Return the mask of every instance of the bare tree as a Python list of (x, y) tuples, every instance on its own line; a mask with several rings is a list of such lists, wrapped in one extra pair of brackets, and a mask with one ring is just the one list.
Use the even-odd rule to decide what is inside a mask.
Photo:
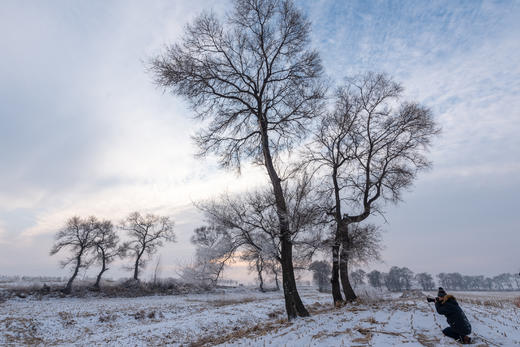
[(358, 286), (366, 283), (365, 282), (366, 273), (364, 270), (360, 269), (357, 270), (353, 271), (352, 271), (350, 275), (352, 279), (354, 286)]
[(275, 284), (275, 288), (277, 291), (280, 290), (279, 279), (279, 273), (281, 272), (281, 268), (280, 264), (277, 259), (273, 258), (270, 258), (266, 260), (264, 258), (264, 262), (266, 266), (266, 272), (271, 275)]
[(293, 266), (290, 223), (287, 217), (287, 203), (282, 187), (280, 174), (275, 165), (276, 156), (279, 152), (291, 149), (294, 143), (302, 139), (309, 121), (318, 114), (324, 90), (319, 83), (322, 72), (321, 62), (317, 52), (308, 49), (310, 24), (291, 1), (265, 0), (234, 0), (234, 9), (225, 22), (221, 21), (212, 14), (201, 14), (192, 24), (188, 25), (181, 43), (170, 46), (166, 53), (153, 61), (152, 66), (157, 83), (188, 99), (198, 117), (209, 120), (209, 126), (200, 132), (195, 139), (201, 150), (201, 156), (211, 152), (218, 155), (222, 166), (239, 168), (243, 159), (251, 159), (265, 167), (271, 183), (278, 219), (285, 304), (289, 319), (308, 315), (297, 291)]
[(328, 262), (324, 261), (315, 261), (310, 264), (309, 268), (313, 273), (313, 280), (318, 286), (320, 292), (324, 292), (330, 290), (330, 286), (329, 275), (331, 270), (331, 266)]
[(94, 289), (99, 290), (100, 282), (103, 274), (109, 269), (108, 266), (115, 258), (124, 256), (126, 250), (125, 245), (119, 245), (119, 237), (115, 231), (111, 221), (101, 221), (103, 222), (96, 221), (96, 225), (93, 243), (94, 260), (102, 266), (97, 276), (96, 281), (94, 285)]
[(261, 292), (265, 292), (264, 283), (264, 276), (266, 269), (266, 263), (264, 259), (264, 253), (260, 252), (254, 248), (250, 248), (241, 252), (241, 259), (248, 262), (249, 266), (249, 272), (256, 272), (259, 284), (259, 289)]
[[(209, 223), (227, 229), (232, 237), (234, 243), (249, 253), (257, 253), (251, 258), (255, 260), (260, 257), (265, 261), (271, 261), (275, 259), (283, 269), (282, 261), (283, 245), (280, 235), (279, 222), (275, 199), (270, 189), (260, 189), (255, 191), (234, 196), (224, 195), (218, 199), (198, 204), (199, 208), (203, 211)], [(314, 198), (310, 177), (302, 173), (298, 178), (283, 182), (283, 189), (287, 204), (287, 217), (291, 233), (289, 240), (296, 250), (294, 260), (294, 264), (302, 269), (306, 269), (315, 251), (321, 244), (316, 241), (317, 230), (323, 229), (319, 218), (322, 213)], [(273, 263), (272, 270), (277, 271)]]
[(70, 249), (71, 255), (61, 262), (62, 268), (73, 263), (73, 272), (67, 283), (66, 287), (63, 290), (64, 293), (70, 293), (72, 289), (72, 284), (80, 269), (88, 267), (89, 262), (84, 261), (86, 254), (94, 244), (94, 239), (97, 227), (97, 219), (94, 217), (90, 217), (86, 219), (82, 219), (78, 216), (74, 216), (68, 220), (64, 228), (58, 231), (55, 237), (55, 242), (49, 254), (53, 255), (66, 248)]
[(422, 289), (426, 291), (430, 291), (435, 289), (435, 284), (433, 280), (433, 277), (429, 274), (424, 272), (422, 273), (417, 273), (415, 276), (416, 281), (418, 282)]
[(369, 283), (372, 287), (380, 289), (383, 286), (384, 282), (384, 274), (376, 270), (374, 270), (367, 274), (367, 275)]
[(408, 290), (411, 289), (412, 282), (413, 276), (413, 272), (409, 269), (405, 267), (399, 268), (401, 267), (393, 266), (390, 270), (388, 274), (385, 278), (385, 284), (388, 290), (393, 291), (400, 291), (404, 289)]
[[(333, 297), (335, 302), (342, 300), (339, 282), (340, 277), (346, 300), (354, 300), (356, 296), (349, 282), (348, 273), (349, 260), (348, 249), (350, 225), (361, 222), (376, 212), (382, 213), (380, 207), (382, 202), (399, 202), (403, 189), (410, 186), (419, 172), (430, 166), (426, 156), (432, 137), (439, 132), (429, 109), (414, 102), (401, 101), (402, 87), (383, 74), (367, 73), (359, 78), (351, 79), (346, 86), (339, 88), (336, 93), (336, 100), (333, 110), (323, 116), (319, 125), (315, 132), (313, 145), (309, 145), (308, 162), (315, 164), (318, 169), (326, 172), (328, 189), (324, 189), (324, 195), (330, 199), (329, 213), (334, 219), (336, 224), (335, 241), (332, 247), (333, 269), (332, 277)], [(348, 213), (343, 212), (347, 207)]]
[(175, 242), (175, 235), (173, 230), (174, 222), (168, 217), (163, 217), (152, 214), (142, 215), (138, 212), (132, 212), (125, 220), (121, 222), (121, 228), (128, 232), (130, 239), (127, 244), (128, 249), (134, 257), (134, 264), (132, 267), (134, 273), (133, 276), (134, 280), (138, 281), (139, 270), (145, 266), (148, 258), (157, 252), (158, 248), (162, 246), (164, 242)]
[(229, 232), (224, 228), (217, 226), (211, 225), (209, 226), (203, 226), (195, 229), (191, 241), (196, 247), (196, 258), (194, 266), (191, 269), (193, 279), (199, 282), (213, 286), (216, 285), (225, 265), (231, 261), (239, 245), (233, 241)]

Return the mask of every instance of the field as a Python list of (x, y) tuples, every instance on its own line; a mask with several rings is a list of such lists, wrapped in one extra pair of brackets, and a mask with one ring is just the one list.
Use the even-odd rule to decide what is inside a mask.
[[(253, 289), (239, 288), (220, 290), (211, 294), (199, 294), (129, 298), (39, 298), (34, 297), (10, 299), (0, 304), (0, 345), (29, 345), (156, 346), (168, 345), (175, 346), (354, 346), (453, 346), (458, 345), (442, 335), (441, 328), (446, 326), (445, 318), (435, 313), (433, 305), (426, 302), (420, 294), (402, 297), (400, 293), (372, 295), (363, 297), (355, 303), (336, 309), (332, 308), (330, 295), (317, 292), (313, 287), (300, 287), (304, 302), (311, 312), (311, 317), (288, 322), (285, 318), (282, 292), (261, 293)], [(473, 326), (474, 336), (479, 346), (509, 346), (520, 345), (520, 309), (513, 306), (513, 301), (520, 293), (455, 293)]]

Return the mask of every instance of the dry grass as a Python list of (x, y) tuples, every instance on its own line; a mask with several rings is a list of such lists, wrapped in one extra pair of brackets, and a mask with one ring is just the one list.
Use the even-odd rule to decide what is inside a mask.
[(346, 334), (350, 335), (352, 334), (352, 330), (350, 328), (346, 328), (348, 329), (342, 331), (326, 332), (321, 332), (316, 334), (312, 336), (312, 339), (318, 339), (332, 337), (336, 337), (340, 335)]
[(76, 323), (76, 322), (73, 318), (72, 314), (70, 312), (62, 311), (63, 312), (58, 312), (58, 316), (60, 317), (62, 325), (65, 327), (69, 327), (75, 325)]
[(284, 319), (280, 319), (280, 320), (258, 324), (252, 327), (247, 328), (243, 328), (235, 327), (232, 332), (224, 335), (218, 336), (206, 336), (201, 338), (196, 341), (191, 342), (188, 346), (192, 347), (213, 346), (221, 344), (228, 343), (244, 338), (252, 338), (260, 336), (264, 336), (269, 333), (276, 332), (280, 329), (292, 325), (292, 323)]
[(364, 336), (357, 338), (356, 338), (352, 340), (352, 342), (364, 344), (362, 345), (368, 345), (372, 338), (373, 334), (373, 333), (371, 330), (359, 327), (354, 328), (360, 333)]
[(251, 297), (245, 297), (247, 298), (235, 299), (221, 299), (210, 301), (207, 303), (215, 307), (220, 307), (232, 305), (249, 303), (250, 302), (257, 301), (259, 300)]
[(514, 299), (513, 302), (516, 307), (520, 308), (520, 297), (518, 297)]
[(19, 318), (9, 317), (0, 321), (0, 326), (5, 327), (4, 337), (8, 345), (16, 346), (23, 345), (29, 346), (42, 345), (44, 340), (36, 336), (38, 333), (38, 323), (31, 318)]
[(364, 335), (368, 335), (366, 334), (371, 333), (385, 334), (395, 336), (406, 337), (402, 334), (397, 332), (378, 330), (374, 329), (369, 329), (360, 327), (356, 327), (356, 330)]
[(281, 309), (280, 309), (273, 311), (269, 313), (268, 312), (268, 317), (272, 319), (275, 319), (285, 314), (285, 311)]
[(362, 322), (366, 322), (371, 324), (375, 324), (382, 325), (385, 323), (381, 322), (380, 322), (375, 319), (375, 317), (371, 316), (361, 320)]
[(504, 303), (503, 301), (491, 300), (484, 300), (468, 298), (460, 298), (459, 301), (465, 303), (469, 303), (475, 305), (498, 308), (503, 309), (504, 307)]

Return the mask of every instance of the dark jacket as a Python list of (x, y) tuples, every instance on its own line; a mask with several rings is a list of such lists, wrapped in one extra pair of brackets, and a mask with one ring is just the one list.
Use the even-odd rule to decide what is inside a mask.
[(435, 301), (435, 306), (438, 313), (446, 316), (448, 324), (455, 330), (462, 335), (467, 335), (471, 333), (471, 326), (466, 316), (458, 304), (455, 298), (451, 295), (447, 295), (439, 300)]

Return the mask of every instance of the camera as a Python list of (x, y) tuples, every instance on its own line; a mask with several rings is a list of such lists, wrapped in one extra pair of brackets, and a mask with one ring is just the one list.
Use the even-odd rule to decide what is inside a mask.
[(434, 302), (437, 300), (435, 298), (427, 297), (427, 302)]

